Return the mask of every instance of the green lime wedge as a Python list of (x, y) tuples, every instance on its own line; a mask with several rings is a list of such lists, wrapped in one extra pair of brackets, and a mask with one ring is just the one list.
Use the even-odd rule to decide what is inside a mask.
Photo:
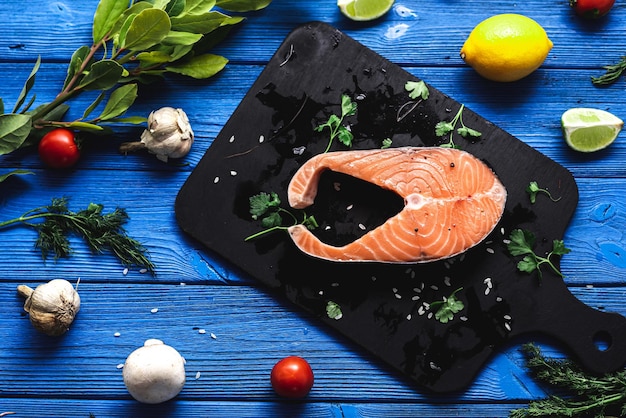
[(376, 19), (382, 16), (390, 10), (395, 0), (337, 0), (337, 5), (345, 16), (356, 21), (368, 21)]
[(561, 120), (563, 134), (567, 144), (573, 149), (580, 152), (593, 152), (606, 148), (616, 139), (622, 128), (624, 123), (621, 119), (606, 111), (592, 108), (572, 108), (563, 113)]

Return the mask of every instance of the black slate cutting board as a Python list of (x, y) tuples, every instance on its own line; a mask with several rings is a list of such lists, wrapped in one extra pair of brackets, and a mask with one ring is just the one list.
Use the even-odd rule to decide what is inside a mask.
[[(435, 124), (452, 120), (462, 105), (431, 86), (428, 100), (411, 100), (404, 84), (416, 78), (339, 31), (323, 23), (314, 22), (295, 29), (282, 44), (181, 189), (176, 202), (176, 216), (182, 229), (207, 247), (209, 251), (238, 267), (292, 302), (317, 315), (324, 322), (422, 386), (440, 393), (466, 388), (491, 355), (518, 336), (535, 332), (552, 337), (572, 352), (585, 368), (599, 373), (617, 369), (626, 362), (626, 319), (619, 315), (592, 310), (571, 295), (561, 277), (544, 268), (542, 280), (535, 274), (520, 273), (506, 248), (506, 240), (515, 228), (527, 229), (537, 237), (536, 253), (549, 252), (553, 239), (561, 239), (578, 202), (577, 186), (569, 171), (466, 108), (462, 114), (465, 125), (482, 133), (481, 138), (470, 140), (454, 135), (455, 144), (482, 159), (492, 168), (509, 191), (504, 218), (487, 240), (459, 257), (434, 263), (409, 265), (335, 263), (310, 258), (296, 250), (286, 232), (279, 231), (245, 243), (244, 238), (264, 228), (250, 218), (249, 197), (261, 192), (277, 192), (287, 209), (286, 188), (293, 174), (307, 159), (324, 151), (328, 143), (328, 131), (317, 132), (313, 129), (334, 113), (340, 114), (340, 96), (345, 93), (358, 103), (357, 114), (346, 119), (354, 135), (353, 149), (381, 148), (383, 139), (390, 138), (393, 146), (438, 146), (450, 139), (436, 136)], [(402, 208), (403, 202), (393, 193), (344, 175), (329, 172), (323, 175), (315, 204), (306, 211), (321, 224), (315, 232), (323, 241), (338, 245), (350, 241), (383, 222)], [(465, 306), (445, 325), (434, 318), (435, 302), (448, 297), (459, 288), (456, 296)], [(557, 203), (541, 195), (532, 205), (525, 190), (532, 180), (561, 198)], [(335, 320), (326, 313), (329, 303), (338, 305), (342, 315)], [(349, 149), (336, 141), (331, 150)]]

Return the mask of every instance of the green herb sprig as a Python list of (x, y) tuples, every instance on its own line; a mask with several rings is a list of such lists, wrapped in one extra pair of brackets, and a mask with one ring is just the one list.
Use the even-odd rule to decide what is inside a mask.
[[(36, 144), (45, 131), (55, 127), (66, 127), (74, 130), (105, 134), (113, 133), (111, 128), (102, 124), (119, 123), (139, 124), (146, 121), (146, 117), (122, 117), (137, 98), (138, 83), (147, 83), (160, 79), (167, 73), (175, 73), (198, 79), (209, 78), (223, 69), (228, 61), (225, 57), (208, 53), (212, 46), (224, 37), (230, 27), (243, 21), (244, 17), (232, 17), (212, 9), (216, 6), (224, 10), (239, 12), (262, 9), (270, 4), (272, 0), (154, 0), (148, 1), (100, 0), (93, 16), (92, 46), (80, 46), (71, 57), (63, 87), (53, 101), (32, 108), (35, 103), (35, 94), (27, 101), (41, 63), (41, 56), (37, 60), (12, 110), (5, 114), (4, 104), (0, 99), (0, 155), (8, 154), (24, 146)], [(68, 101), (85, 92), (100, 91), (80, 118), (72, 121), (61, 121), (69, 108)], [(90, 116), (102, 102), (104, 107), (98, 116)]]
[(73, 251), (70, 245), (69, 235), (76, 235), (83, 238), (93, 253), (99, 254), (109, 251), (119, 259), (124, 266), (136, 266), (146, 268), (151, 274), (155, 275), (155, 267), (148, 257), (146, 249), (137, 241), (127, 235), (123, 227), (129, 218), (125, 210), (117, 207), (113, 212), (103, 214), (103, 205), (91, 203), (86, 209), (77, 212), (69, 211), (67, 198), (54, 198), (50, 205), (40, 207), (29, 211), (17, 218), (0, 222), (0, 229), (6, 228), (19, 224), (27, 226), (37, 230), (38, 236), (35, 245), (41, 252), (42, 257), (45, 261), (49, 255), (54, 255), (55, 259), (69, 257)]
[(557, 274), (561, 277), (564, 277), (560, 270), (557, 268), (551, 259), (554, 256), (561, 256), (570, 252), (570, 249), (565, 247), (563, 240), (553, 240), (553, 246), (551, 251), (544, 257), (535, 254), (534, 249), (536, 239), (533, 233), (529, 231), (520, 229), (516, 229), (511, 232), (507, 246), (509, 253), (513, 256), (524, 256), (522, 260), (518, 262), (517, 267), (519, 271), (530, 273), (537, 271), (540, 279), (542, 279), (541, 265), (546, 264)]
[(602, 67), (606, 70), (604, 74), (598, 77), (591, 77), (592, 84), (600, 86), (612, 84), (618, 80), (626, 69), (626, 55), (617, 63), (612, 65), (609, 65)]
[(449, 321), (453, 320), (455, 314), (461, 312), (465, 307), (463, 302), (456, 297), (457, 293), (464, 289), (461, 287), (453, 292), (450, 296), (441, 300), (430, 303), (430, 308), (437, 307), (439, 308), (435, 311), (434, 317), (440, 322), (444, 324), (448, 323)]
[(532, 204), (536, 203), (536, 199), (537, 195), (541, 193), (545, 194), (554, 202), (558, 202), (562, 197), (557, 198), (553, 198), (551, 194), (547, 189), (539, 187), (538, 183), (535, 181), (531, 181), (527, 187), (525, 191), (529, 194), (529, 198), (531, 203)]
[(313, 216), (308, 216), (304, 212), (302, 221), (299, 221), (293, 213), (280, 207), (281, 201), (277, 193), (273, 192), (270, 193), (262, 192), (249, 198), (250, 209), (249, 211), (253, 220), (261, 220), (262, 225), (265, 229), (259, 232), (246, 237), (243, 241), (248, 241), (256, 238), (262, 235), (278, 230), (285, 230), (289, 227), (284, 225), (282, 214), (286, 215), (293, 220), (293, 225), (302, 224), (311, 230), (317, 228), (319, 225)]
[(340, 142), (348, 147), (352, 147), (353, 136), (352, 132), (343, 123), (346, 117), (355, 115), (357, 110), (357, 103), (352, 101), (350, 97), (345, 94), (341, 96), (341, 117), (333, 114), (329, 117), (328, 121), (315, 127), (315, 132), (320, 132), (327, 128), (330, 130), (330, 138), (327, 146), (324, 152), (325, 153), (329, 151), (335, 138)]
[[(462, 103), (454, 118), (450, 122), (444, 121), (439, 121), (435, 127), (435, 134), (440, 137), (444, 137), (449, 134), (448, 142), (439, 146), (446, 148), (460, 148), (453, 142), (453, 132), (455, 132), (464, 138), (470, 137), (479, 138), (483, 133), (468, 127), (464, 124), (462, 116), (465, 107)], [(457, 123), (460, 123), (461, 127), (456, 128)]]
[(522, 350), (526, 358), (526, 365), (534, 377), (543, 382), (553, 386), (561, 391), (559, 396), (553, 395), (541, 400), (531, 401), (525, 409), (517, 409), (510, 411), (509, 418), (547, 417), (606, 417), (609, 413), (621, 416), (626, 416), (626, 370), (599, 376), (590, 375), (581, 370), (576, 364), (569, 360), (547, 359), (536, 345), (529, 343), (523, 346)]

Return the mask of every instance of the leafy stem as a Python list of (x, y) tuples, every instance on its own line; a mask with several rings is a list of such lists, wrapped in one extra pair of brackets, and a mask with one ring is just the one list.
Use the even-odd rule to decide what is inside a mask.
[(623, 56), (619, 62), (615, 64), (611, 65), (604, 66), (605, 74), (598, 77), (591, 77), (591, 80), (594, 85), (608, 85), (613, 83), (617, 81), (626, 69), (626, 56)]
[(330, 138), (327, 146), (324, 152), (325, 153), (329, 151), (335, 138), (336, 138), (343, 144), (349, 147), (352, 146), (353, 135), (348, 127), (343, 124), (345, 118), (356, 114), (357, 108), (356, 102), (353, 102), (349, 96), (345, 94), (341, 96), (341, 117), (333, 114), (329, 117), (328, 121), (315, 127), (315, 131), (320, 132), (326, 128), (328, 128), (330, 132)]
[(303, 212), (303, 218), (300, 222), (297, 217), (291, 212), (280, 207), (281, 201), (278, 195), (274, 192), (268, 193), (262, 192), (249, 198), (250, 208), (250, 213), (253, 220), (260, 220), (265, 229), (249, 236), (243, 240), (248, 241), (277, 230), (287, 230), (290, 226), (284, 226), (284, 221), (281, 214), (285, 214), (292, 219), (292, 226), (300, 223), (310, 229), (316, 229), (319, 225), (313, 216), (309, 216)]
[(439, 308), (435, 312), (435, 318), (440, 322), (444, 324), (447, 323), (453, 319), (455, 314), (462, 311), (465, 307), (462, 301), (457, 298), (455, 295), (463, 289), (462, 287), (456, 290), (449, 296), (447, 298), (445, 297), (441, 300), (430, 303), (430, 308), (437, 307)]
[(20, 224), (30, 227), (36, 230), (39, 236), (34, 246), (39, 249), (44, 260), (52, 253), (55, 259), (69, 257), (72, 252), (68, 236), (74, 234), (84, 239), (92, 252), (99, 254), (108, 250), (112, 253), (126, 266), (137, 266), (146, 268), (150, 273), (155, 274), (155, 266), (147, 256), (147, 250), (137, 241), (127, 235), (123, 227), (129, 218), (125, 210), (117, 207), (112, 213), (102, 213), (103, 205), (91, 203), (86, 209), (76, 212), (69, 210), (67, 198), (54, 198), (50, 205), (39, 207), (28, 211), (16, 218), (0, 222), (0, 229)]
[(562, 198), (560, 197), (555, 199), (547, 189), (539, 187), (538, 183), (532, 180), (527, 187), (526, 190), (529, 195), (530, 202), (533, 204), (536, 202), (536, 196), (541, 193), (546, 194), (553, 202), (557, 202)]
[[(439, 146), (446, 148), (460, 148), (453, 142), (453, 134), (456, 128), (456, 132), (464, 138), (471, 137), (479, 138), (482, 134), (478, 131), (468, 127), (464, 124), (462, 115), (465, 107), (462, 103), (454, 118), (450, 122), (444, 121), (439, 121), (435, 127), (435, 134), (440, 137), (444, 137), (449, 134), (448, 142)], [(459, 122), (461, 126), (457, 129), (456, 126)]]
[(556, 266), (551, 259), (554, 256), (561, 256), (570, 252), (570, 248), (566, 248), (562, 240), (553, 240), (553, 244), (552, 249), (545, 257), (537, 255), (534, 251), (535, 242), (536, 238), (532, 232), (520, 229), (516, 229), (511, 232), (507, 246), (509, 253), (513, 256), (523, 256), (522, 260), (518, 262), (517, 267), (519, 271), (530, 273), (537, 271), (540, 279), (542, 278), (541, 265), (546, 264), (555, 273), (561, 277), (565, 277)]

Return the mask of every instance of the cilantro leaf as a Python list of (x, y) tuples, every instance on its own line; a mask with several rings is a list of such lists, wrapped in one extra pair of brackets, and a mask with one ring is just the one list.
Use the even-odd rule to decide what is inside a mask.
[(424, 100), (428, 99), (429, 95), (429, 91), (424, 81), (417, 81), (419, 82), (411, 81), (407, 81), (405, 85), (405, 90), (409, 92), (409, 98), (414, 99), (420, 98)]
[(262, 192), (249, 198), (250, 210), (253, 219), (257, 219), (271, 209), (280, 206), (281, 202), (277, 194), (273, 192), (270, 194)]
[(516, 256), (524, 255), (523, 259), (517, 263), (517, 269), (523, 272), (531, 273), (537, 270), (540, 280), (542, 277), (542, 272), (540, 268), (542, 264), (546, 264), (557, 274), (562, 277), (564, 276), (550, 258), (554, 256), (561, 256), (570, 252), (571, 250), (567, 248), (562, 240), (553, 240), (552, 250), (544, 257), (538, 255), (534, 252), (535, 236), (529, 231), (517, 229), (510, 234), (509, 241), (507, 245), (508, 250), (511, 255)]
[(345, 94), (341, 96), (341, 117), (334, 114), (330, 115), (328, 121), (313, 128), (316, 132), (320, 132), (327, 128), (330, 130), (330, 137), (329, 142), (324, 152), (328, 152), (330, 149), (335, 138), (337, 138), (344, 145), (351, 147), (352, 145), (353, 136), (348, 127), (343, 125), (344, 120), (346, 117), (355, 115), (357, 111), (357, 103), (352, 101), (350, 97)]
[(431, 308), (434, 306), (439, 306), (437, 311), (435, 313), (435, 319), (444, 324), (454, 319), (454, 314), (461, 312), (465, 307), (462, 301), (457, 298), (456, 294), (463, 289), (459, 288), (452, 293), (449, 297), (443, 299), (443, 300), (434, 302), (430, 304)]
[(552, 197), (551, 193), (546, 189), (540, 187), (536, 181), (531, 181), (527, 187), (526, 190), (529, 195), (530, 202), (533, 204), (536, 202), (536, 197), (539, 193), (543, 193), (547, 195), (553, 202), (558, 202), (561, 198), (556, 199)]

